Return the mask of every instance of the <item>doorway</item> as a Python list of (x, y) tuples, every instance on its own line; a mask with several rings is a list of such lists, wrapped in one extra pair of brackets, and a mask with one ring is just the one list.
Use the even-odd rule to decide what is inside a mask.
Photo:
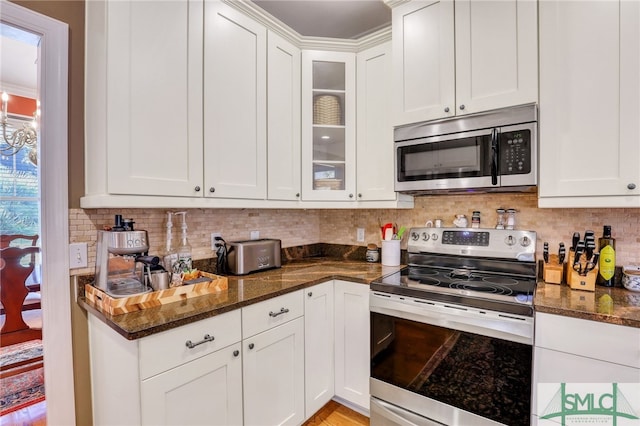
[(47, 424), (75, 425), (75, 415), (70, 305), (72, 301), (69, 276), (68, 241), (68, 156), (67, 152), (68, 100), (68, 25), (9, 2), (2, 0), (0, 4), (0, 19), (2, 23), (40, 37), (38, 49), (37, 90), (42, 114), (39, 120), (39, 143), (38, 150), (40, 174), (40, 207), (41, 221), (40, 230), (41, 264), (41, 297), (42, 319), (44, 326), (42, 335), (47, 404)]

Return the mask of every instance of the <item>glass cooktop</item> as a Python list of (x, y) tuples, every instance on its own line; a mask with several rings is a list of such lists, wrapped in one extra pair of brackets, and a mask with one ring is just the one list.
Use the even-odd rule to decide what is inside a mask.
[(462, 305), (524, 315), (533, 315), (532, 302), (536, 284), (535, 278), (510, 275), (503, 275), (463, 269), (440, 268), (417, 266), (408, 266), (400, 271), (371, 283), (371, 290), (411, 296), (418, 299), (442, 301)]

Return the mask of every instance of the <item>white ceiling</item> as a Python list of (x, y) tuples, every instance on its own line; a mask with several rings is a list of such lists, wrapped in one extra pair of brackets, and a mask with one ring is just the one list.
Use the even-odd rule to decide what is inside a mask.
[(4, 24), (0, 24), (0, 90), (22, 96), (31, 97), (35, 97), (37, 93), (37, 68), (38, 46), (40, 37), (31, 33), (26, 32)]
[(251, 0), (257, 5), (301, 35), (309, 37), (324, 37), (350, 39), (357, 39), (368, 34), (391, 24), (391, 9), (380, 0)]

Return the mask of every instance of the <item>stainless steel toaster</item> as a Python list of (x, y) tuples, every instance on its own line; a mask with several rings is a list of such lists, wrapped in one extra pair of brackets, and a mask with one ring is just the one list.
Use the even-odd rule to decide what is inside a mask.
[(281, 240), (277, 239), (260, 239), (256, 240), (251, 240), (231, 242), (228, 243), (228, 265), (230, 273), (236, 275), (243, 275), (262, 270), (281, 267)]

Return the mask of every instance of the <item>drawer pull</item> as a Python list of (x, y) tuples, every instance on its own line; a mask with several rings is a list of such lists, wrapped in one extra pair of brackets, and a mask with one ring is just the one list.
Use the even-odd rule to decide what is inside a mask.
[(279, 312), (269, 312), (269, 316), (274, 318), (282, 314), (288, 313), (289, 311), (289, 309), (283, 307)]
[(190, 340), (187, 340), (185, 344), (189, 349), (192, 349), (197, 346), (204, 343), (214, 341), (214, 337), (209, 335), (210, 334), (205, 334), (202, 340), (198, 342), (194, 343)]

